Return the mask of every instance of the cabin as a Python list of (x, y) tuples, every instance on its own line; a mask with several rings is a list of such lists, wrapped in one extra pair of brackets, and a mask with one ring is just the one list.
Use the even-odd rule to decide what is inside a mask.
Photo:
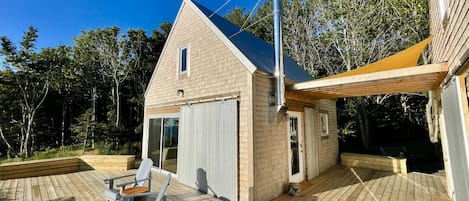
[(448, 194), (454, 201), (467, 200), (469, 196), (469, 108), (468, 104), (469, 90), (469, 1), (451, 0), (430, 0), (430, 32), (435, 36), (431, 44), (432, 63), (443, 62), (447, 62), (449, 70), (439, 89), (436, 94), (440, 105), (439, 110), (439, 117), (441, 128), (441, 132), (440, 136), (442, 144), (444, 157), (444, 161), (448, 186)]
[[(142, 150), (142, 157), (152, 159), (156, 170), (172, 173), (179, 182), (226, 200), (271, 200), (285, 192), (289, 184), (309, 180), (338, 162), (338, 144), (335, 99), (340, 98), (393, 93), (431, 91), (435, 95), (434, 120), (441, 128), (438, 136), (431, 136), (442, 141), (449, 196), (454, 200), (466, 200), (469, 196), (469, 120), (468, 97), (469, 47), (468, 12), (469, 2), (452, 0), (430, 0), (430, 37), (396, 54), (357, 69), (325, 78), (315, 80), (291, 59), (280, 55), (272, 46), (239, 28), (212, 11), (191, 0), (184, 0), (181, 7), (145, 94), (145, 117)], [(429, 43), (432, 55), (431, 64), (417, 66), (419, 56)], [(276, 68), (278, 58), (284, 58), (284, 68)], [(285, 107), (278, 107), (285, 100)]]
[[(154, 71), (145, 95), (144, 130), (142, 149), (142, 158), (152, 158), (156, 170), (171, 173), (181, 183), (226, 200), (270, 200), (286, 192), (289, 183), (311, 179), (338, 162), (338, 144), (335, 100), (312, 98), (306, 94), (286, 92), (285, 103), (288, 109), (278, 112), (276, 104), (276, 82), (274, 76), (274, 47), (238, 27), (196, 2), (184, 0), (181, 6), (160, 58)], [(285, 86), (289, 87), (296, 83), (311, 81), (311, 75), (289, 58), (284, 55)]]

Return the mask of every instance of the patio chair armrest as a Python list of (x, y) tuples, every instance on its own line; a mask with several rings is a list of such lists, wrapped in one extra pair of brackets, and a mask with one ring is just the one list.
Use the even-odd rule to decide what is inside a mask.
[(121, 195), (122, 198), (130, 198), (134, 197), (149, 196), (156, 196), (160, 193), (158, 192), (145, 192), (147, 193), (131, 194)]
[(128, 174), (130, 175), (121, 176), (112, 178), (108, 178), (103, 181), (106, 183), (106, 184), (110, 182), (111, 181), (124, 178), (132, 176), (134, 176), (137, 174)]
[(152, 177), (148, 177), (140, 180), (135, 180), (130, 182), (122, 183), (115, 186), (119, 188), (121, 187), (124, 187), (130, 184), (135, 184), (142, 181), (150, 180), (151, 178)]

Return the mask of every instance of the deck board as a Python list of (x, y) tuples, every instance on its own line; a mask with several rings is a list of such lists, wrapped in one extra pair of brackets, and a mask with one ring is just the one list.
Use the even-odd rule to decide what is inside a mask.
[(399, 192), (401, 189), (401, 177), (393, 177), (395, 180), (393, 185), (392, 188), (391, 194), (389, 200), (398, 200), (399, 198)]
[(42, 200), (41, 195), (40, 189), (38, 183), (38, 177), (35, 177), (31, 178), (31, 184), (32, 196), (32, 200)]
[(56, 188), (59, 189), (56, 191), (62, 192), (63, 196), (62, 194), (61, 197), (66, 197), (66, 196), (71, 194), (73, 192), (69, 190), (68, 186), (64, 181), (62, 177), (62, 175), (54, 175), (56, 182), (57, 180), (57, 184)]
[(54, 188), (50, 179), (50, 176), (46, 176), (45, 178), (44, 176), (44, 184), (48, 193), (50, 199), (51, 198), (57, 199), (58, 197), (58, 196), (55, 189)]
[(15, 196), (17, 184), (18, 180), (16, 179), (14, 179), (10, 184), (8, 191), (7, 200), (15, 200)]
[(385, 188), (383, 194), (381, 198), (383, 201), (387, 201), (391, 200), (391, 196), (393, 195), (393, 191), (396, 185), (396, 182), (397, 178), (395, 177), (389, 177), (389, 179)]
[(16, 196), (15, 199), (18, 200), (24, 200), (24, 194), (23, 189), (24, 183), (24, 179), (18, 179), (17, 189), (16, 187), (15, 192)]
[(315, 178), (302, 184), (302, 194), (298, 197), (293, 197), (286, 194), (282, 195), (273, 201), (296, 201), (311, 200), (315, 201), (320, 200), (343, 200), (352, 201), (356, 200), (360, 201), (365, 200), (378, 201), (425, 200), (450, 200), (446, 193), (445, 177), (441, 176), (414, 172), (409, 173), (406, 175), (368, 169), (362, 168), (350, 168), (338, 165), (327, 170)]
[[(28, 201), (32, 200), (37, 201), (46, 200), (50, 200), (67, 197), (74, 197), (76, 201), (104, 200), (104, 192), (107, 187), (104, 183), (103, 179), (119, 176), (136, 173), (136, 170), (123, 171), (113, 170), (91, 170), (72, 173), (55, 175), (25, 178), (18, 179), (0, 180), (0, 200), (15, 200)], [(167, 201), (205, 200), (219, 200), (210, 195), (202, 194), (192, 188), (179, 183), (174, 178), (170, 184), (167, 194)], [(166, 176), (156, 171), (152, 171), (152, 192), (158, 192)], [(114, 183), (117, 184), (132, 181), (132, 178), (127, 178)]]
[[(25, 192), (24, 195), (24, 201), (31, 200), (32, 200), (32, 192), (31, 183), (31, 179), (23, 179), (24, 181), (24, 187), (23, 191)], [(1, 180), (0, 182), (1, 184)]]

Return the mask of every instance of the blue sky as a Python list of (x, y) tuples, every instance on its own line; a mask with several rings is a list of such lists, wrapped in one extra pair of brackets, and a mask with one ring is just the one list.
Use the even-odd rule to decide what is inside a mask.
[[(175, 18), (182, 0), (2, 0), (2, 17), (0, 21), (0, 36), (6, 36), (11, 39), (14, 43), (18, 43), (30, 24), (39, 30), (39, 37), (37, 43), (37, 48), (54, 47), (60, 44), (67, 45), (73, 45), (72, 38), (78, 36), (81, 31), (111, 26), (119, 26), (123, 32), (129, 29), (143, 28), (148, 31), (158, 28), (161, 23), (165, 21), (173, 22)], [(256, 4), (257, 0), (231, 0), (227, 6), (219, 13), (223, 14), (235, 7), (247, 8), (248, 11)], [(227, 1), (225, 0), (197, 0), (210, 9), (215, 10)]]

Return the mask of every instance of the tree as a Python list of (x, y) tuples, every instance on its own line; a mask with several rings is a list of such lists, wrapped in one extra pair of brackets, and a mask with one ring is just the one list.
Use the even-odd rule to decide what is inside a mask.
[(128, 75), (130, 71), (130, 67), (129, 65), (131, 57), (130, 55), (130, 51), (124, 35), (119, 36), (120, 29), (116, 27), (111, 28), (102, 29), (98, 29), (94, 32), (98, 35), (95, 42), (95, 47), (99, 53), (101, 65), (104, 69), (104, 71), (108, 77), (110, 77), (113, 81), (113, 88), (111, 92), (112, 99), (115, 106), (115, 127), (119, 129), (120, 109), (120, 84), (126, 80)]
[(1, 140), (5, 146), (6, 154), (8, 158), (17, 156), (18, 153), (17, 148), (18, 140), (17, 133), (19, 132), (19, 128), (17, 124), (18, 121), (21, 117), (18, 112), (20, 110), (19, 105), (20, 101), (20, 97), (18, 91), (19, 89), (14, 86), (16, 86), (15, 82), (16, 82), (15, 74), (9, 69), (5, 69), (0, 72), (0, 134)]
[(83, 152), (87, 150), (86, 149), (88, 144), (89, 135), (92, 133), (98, 132), (98, 130), (103, 128), (103, 125), (93, 120), (93, 113), (92, 109), (87, 109), (82, 115), (76, 119), (77, 123), (73, 125), (71, 129), (73, 133), (75, 133), (78, 139), (82, 141), (83, 141), (83, 149), (82, 147)]
[(37, 29), (31, 26), (24, 35), (22, 40), (20, 43), (20, 48), (19, 52), (9, 39), (5, 37), (0, 38), (2, 46), (1, 55), (5, 57), (6, 64), (11, 67), (16, 71), (16, 84), (22, 97), (20, 102), (22, 117), (21, 124), (20, 155), (27, 158), (31, 147), (29, 146), (30, 136), (34, 137), (33, 132), (33, 127), (37, 112), (47, 96), (49, 89), (49, 84), (48, 75), (49, 71), (48, 66), (40, 66), (38, 58), (38, 54), (34, 52), (35, 43), (37, 39)]
[(145, 93), (157, 61), (161, 53), (162, 49), (171, 29), (171, 24), (166, 22), (160, 25), (160, 31), (153, 30), (151, 36), (147, 36), (144, 31), (140, 29), (136, 30), (129, 30), (127, 33), (129, 46), (132, 59), (131, 62), (130, 76), (129, 78), (133, 84), (134, 88), (131, 90), (134, 94), (132, 98), (130, 98), (130, 102), (137, 105), (135, 111), (137, 114), (137, 124), (141, 124), (143, 123), (144, 97)]
[[(74, 38), (75, 44), (73, 54), (73, 62), (77, 69), (78, 67), (78, 75), (79, 79), (82, 83), (83, 88), (86, 88), (87, 93), (89, 98), (88, 100), (91, 104), (91, 119), (92, 125), (96, 124), (98, 120), (97, 116), (98, 100), (100, 92), (106, 88), (106, 76), (104, 71), (101, 67), (100, 54), (96, 48), (95, 43), (98, 39), (96, 34), (93, 30), (88, 32), (82, 32), (78, 37)], [(95, 146), (95, 129), (91, 129), (91, 145), (93, 149)], [(83, 111), (87, 110), (90, 107), (85, 107)]]
[(272, 1), (266, 1), (257, 11), (252, 17), (252, 20), (251, 20), (254, 25), (249, 29), (246, 31), (249, 31), (258, 37), (267, 42), (270, 44), (273, 44), (273, 28), (272, 7)]
[(46, 66), (50, 71), (49, 76), (49, 80), (51, 88), (59, 93), (62, 99), (62, 103), (60, 138), (60, 145), (64, 146), (66, 128), (65, 127), (66, 115), (72, 99), (72, 94), (75, 89), (80, 88), (77, 81), (77, 70), (73, 64), (72, 66), (72, 61), (71, 48), (64, 46), (60, 46), (56, 48), (43, 48), (39, 54), (40, 60), (41, 65)]
[(242, 28), (249, 26), (250, 19), (248, 19), (249, 16), (244, 14), (245, 9), (237, 7), (229, 11), (225, 17), (227, 19), (234, 24)]

